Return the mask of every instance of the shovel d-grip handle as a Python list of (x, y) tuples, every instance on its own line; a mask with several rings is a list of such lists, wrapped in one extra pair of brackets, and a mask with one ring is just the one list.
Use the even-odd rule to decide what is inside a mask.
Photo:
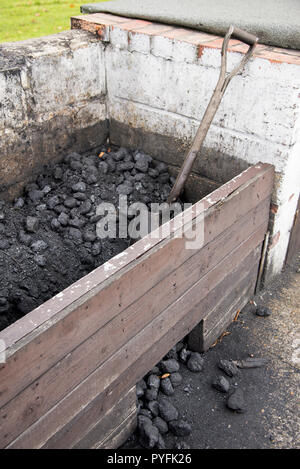
[(258, 38), (256, 36), (249, 33), (243, 30), (236, 27), (233, 27), (233, 29), (232, 36), (250, 46), (251, 46), (257, 43), (258, 42)]
[[(169, 204), (175, 201), (180, 195), (184, 187), (186, 181), (191, 171), (198, 154), (218, 108), (223, 96), (230, 81), (244, 66), (248, 62), (252, 55), (257, 44), (258, 40), (255, 36), (237, 28), (230, 26), (223, 41), (221, 53), (221, 66), (219, 80), (202, 119), (191, 147), (186, 154), (185, 158), (173, 187), (167, 201)], [(238, 65), (228, 74), (226, 70), (227, 60), (227, 48), (232, 35), (250, 46), (248, 50)]]

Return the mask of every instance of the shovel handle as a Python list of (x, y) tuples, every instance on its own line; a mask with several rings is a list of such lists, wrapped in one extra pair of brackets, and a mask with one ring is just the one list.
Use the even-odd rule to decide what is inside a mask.
[(251, 46), (257, 43), (258, 42), (258, 38), (256, 36), (249, 33), (243, 30), (236, 27), (233, 28), (232, 36), (233, 36), (237, 39)]
[[(244, 66), (252, 56), (255, 48), (258, 41), (257, 37), (231, 25), (227, 32), (222, 45), (221, 56), (221, 65), (220, 76), (217, 85), (205, 112), (194, 139), (191, 147), (185, 156), (185, 158), (173, 187), (167, 200), (169, 204), (175, 201), (181, 193), (202, 145), (217, 110), (228, 85), (230, 81)], [(250, 46), (242, 59), (230, 73), (226, 73), (227, 49), (230, 39), (233, 36)]]

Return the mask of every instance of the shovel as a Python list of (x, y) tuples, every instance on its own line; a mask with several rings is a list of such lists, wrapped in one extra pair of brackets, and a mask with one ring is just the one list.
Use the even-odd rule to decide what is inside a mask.
[[(173, 202), (179, 197), (182, 192), (187, 179), (191, 171), (199, 151), (210, 127), (212, 121), (217, 111), (223, 96), (231, 80), (244, 66), (252, 56), (258, 41), (258, 38), (236, 27), (230, 26), (222, 44), (221, 57), (221, 67), (219, 79), (217, 85), (208, 105), (193, 142), (191, 147), (188, 151), (167, 201), (169, 204)], [(228, 75), (226, 71), (227, 59), (227, 49), (229, 41), (232, 36), (250, 46), (247, 52), (241, 61)]]

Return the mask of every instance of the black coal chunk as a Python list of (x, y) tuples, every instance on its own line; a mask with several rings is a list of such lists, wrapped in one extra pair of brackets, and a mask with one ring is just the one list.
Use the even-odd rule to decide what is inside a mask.
[(140, 436), (139, 440), (142, 446), (147, 449), (151, 449), (155, 447), (157, 444), (159, 440), (159, 433), (158, 428), (151, 423), (143, 423), (139, 428)]
[(168, 377), (161, 380), (161, 384), (160, 388), (163, 393), (168, 396), (169, 396), (173, 395), (175, 391), (171, 381)]
[(178, 362), (174, 359), (170, 359), (166, 360), (163, 360), (160, 364), (161, 370), (165, 373), (170, 373), (179, 371), (180, 367)]
[(227, 407), (232, 410), (239, 413), (242, 413), (246, 411), (246, 407), (244, 397), (243, 391), (239, 388), (237, 388), (230, 394), (227, 400)]
[(212, 385), (214, 388), (221, 392), (226, 393), (228, 392), (230, 388), (230, 384), (228, 380), (223, 376), (219, 376), (213, 381)]
[(204, 362), (204, 360), (202, 356), (197, 352), (192, 352), (187, 362), (187, 367), (190, 371), (195, 372), (199, 372), (203, 370)]
[(158, 429), (161, 434), (164, 434), (168, 432), (168, 425), (165, 420), (164, 420), (160, 417), (158, 416), (154, 418), (152, 422)]
[(170, 422), (169, 423), (169, 428), (172, 432), (173, 434), (177, 436), (182, 437), (190, 435), (192, 428), (190, 424), (184, 420), (180, 419), (178, 420), (174, 420)]
[(268, 307), (264, 306), (258, 305), (255, 312), (257, 316), (263, 317), (267, 317), (271, 315), (272, 313), (272, 312)]
[(236, 376), (239, 372), (239, 371), (236, 365), (231, 361), (223, 359), (221, 359), (218, 365), (221, 370), (224, 371), (227, 376), (231, 377)]
[(169, 422), (178, 418), (178, 411), (174, 406), (167, 398), (161, 397), (158, 402), (159, 402), (159, 411), (161, 418), (165, 420), (167, 422)]

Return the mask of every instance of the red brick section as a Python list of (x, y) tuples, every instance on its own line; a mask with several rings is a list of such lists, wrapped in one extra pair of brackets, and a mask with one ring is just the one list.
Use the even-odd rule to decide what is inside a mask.
[[(168, 25), (156, 23), (148, 21), (122, 17), (114, 15), (102, 13), (95, 13), (95, 14), (76, 16), (71, 18), (71, 29), (83, 29), (91, 32), (103, 40), (108, 40), (109, 29), (116, 27), (132, 33), (136, 33), (145, 34), (150, 36), (159, 35), (166, 38), (193, 44), (198, 47), (198, 56), (200, 58), (205, 48), (221, 49), (223, 38), (218, 36), (190, 29)], [(265, 59), (273, 63), (284, 63), (300, 65), (300, 51), (267, 46), (260, 44), (256, 47), (255, 56)], [(229, 42), (229, 51), (234, 52), (244, 53), (248, 50), (248, 46), (234, 39)]]
[(131, 31), (135, 33), (145, 34), (150, 36), (159, 35), (161, 36), (168, 32), (173, 30), (174, 29), (172, 26), (163, 24), (154, 23), (150, 23), (150, 24), (144, 27), (136, 28), (132, 29)]

